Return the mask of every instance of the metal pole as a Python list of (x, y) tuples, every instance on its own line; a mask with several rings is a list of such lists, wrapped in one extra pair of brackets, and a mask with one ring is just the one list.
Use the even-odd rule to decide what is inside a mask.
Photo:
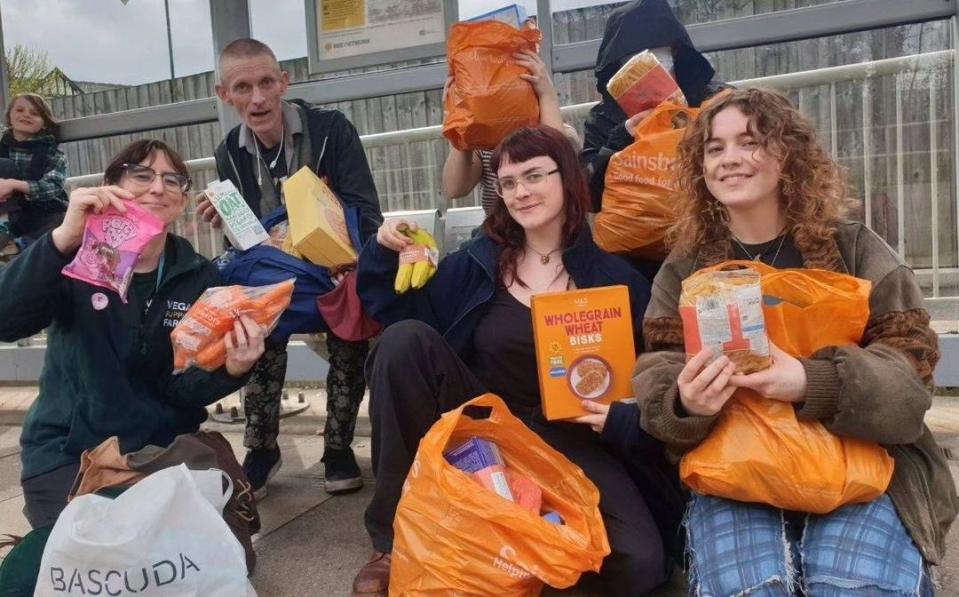
[[(216, 80), (220, 80), (219, 63), (218, 58), (221, 51), (231, 42), (237, 39), (251, 37), (251, 22), (249, 4), (248, 0), (210, 0), (211, 21), (213, 38)], [(224, 136), (234, 127), (239, 124), (240, 120), (233, 109), (217, 99), (217, 109), (221, 131)]]
[(553, 55), (553, 35), (552, 10), (550, 0), (537, 0), (537, 26), (542, 34), (542, 41), (540, 47), (540, 55), (549, 70), (551, 78), (554, 78)]
[(933, 297), (940, 297), (940, 280), (939, 207), (939, 144), (938, 128), (939, 124), (936, 120), (937, 106), (937, 87), (939, 83), (938, 71), (930, 71), (929, 76), (929, 112), (930, 180), (932, 245)]
[(7, 65), (3, 34), (2, 19), (0, 19), (0, 106), (6, 106), (9, 95), (9, 74), (7, 70)]
[(169, 4), (169, 0), (164, 0), (164, 4), (166, 23), (170, 77), (169, 84), (172, 102), (176, 102), (175, 87), (174, 82), (175, 78), (174, 63), (172, 36), (171, 22)]

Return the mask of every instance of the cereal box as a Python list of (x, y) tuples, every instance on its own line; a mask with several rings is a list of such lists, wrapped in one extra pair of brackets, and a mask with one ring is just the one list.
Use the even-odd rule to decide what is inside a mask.
[(224, 232), (231, 245), (241, 250), (246, 250), (268, 239), (269, 236), (238, 190), (230, 180), (212, 182), (207, 188), (205, 192), (222, 220)]
[(535, 295), (532, 299), (532, 315), (537, 364), (544, 415), (550, 420), (565, 419), (588, 414), (580, 405), (584, 399), (606, 404), (632, 396), (631, 373), (636, 359), (628, 288), (624, 285)]
[(357, 260), (357, 254), (351, 242), (342, 205), (330, 188), (308, 167), (304, 167), (287, 179), (283, 186), (290, 226), (289, 234), (292, 239), (293, 248), (313, 263), (326, 267), (330, 267), (352, 263)]
[(473, 476), (479, 484), (513, 502), (513, 498), (508, 481), (504, 462), (496, 444), (490, 441), (476, 437), (472, 437), (443, 455), (447, 461), (453, 466)]
[(752, 269), (739, 269), (728, 271), (700, 271), (683, 281), (679, 305), (680, 315), (683, 321), (685, 350), (689, 359), (704, 348), (712, 348), (717, 354), (724, 353), (736, 364), (738, 373), (752, 373), (769, 367), (771, 363), (768, 341), (762, 308), (763, 300), (759, 272)]

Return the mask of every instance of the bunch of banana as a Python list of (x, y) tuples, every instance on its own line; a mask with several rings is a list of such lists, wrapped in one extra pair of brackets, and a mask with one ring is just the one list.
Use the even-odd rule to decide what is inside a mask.
[(408, 228), (401, 231), (415, 243), (401, 253), (399, 266), (394, 283), (394, 289), (397, 294), (403, 294), (411, 288), (418, 289), (423, 288), (437, 270), (438, 252), (435, 240), (429, 232), (419, 228), (412, 232)]

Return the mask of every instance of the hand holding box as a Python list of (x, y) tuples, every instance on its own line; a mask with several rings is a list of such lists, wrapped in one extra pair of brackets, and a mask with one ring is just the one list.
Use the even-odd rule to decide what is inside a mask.
[(212, 182), (207, 188), (205, 192), (222, 220), (224, 232), (231, 244), (241, 250), (246, 250), (268, 239), (269, 235), (237, 189), (230, 180)]

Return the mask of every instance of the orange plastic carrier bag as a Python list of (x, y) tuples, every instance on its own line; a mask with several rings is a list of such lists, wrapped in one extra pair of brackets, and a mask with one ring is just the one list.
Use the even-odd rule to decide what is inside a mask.
[(247, 315), (266, 330), (266, 335), (275, 326), (280, 316), (290, 303), (294, 284), (294, 279), (261, 287), (231, 286), (208, 288), (186, 313), (171, 333), (174, 353), (174, 372), (178, 373), (193, 365), (211, 372), (226, 363), (225, 335), (234, 329), (234, 323), (240, 315)]
[(612, 155), (607, 169), (601, 209), (595, 219), (594, 236), (598, 245), (608, 252), (633, 255), (648, 259), (661, 260), (668, 254), (665, 242), (666, 232), (675, 220), (674, 204), (675, 178), (672, 166), (677, 154), (677, 146), (685, 133), (686, 125), (699, 115), (697, 109), (664, 102), (637, 125), (634, 142), (623, 150)]
[[(834, 435), (819, 422), (798, 419), (792, 404), (765, 398), (752, 391), (740, 389), (729, 401), (707, 439), (683, 458), (680, 468), (681, 479), (692, 489), (700, 493), (746, 502), (758, 502), (789, 510), (816, 513), (828, 513), (845, 504), (871, 501), (885, 492), (893, 474), (894, 462), (883, 447), (873, 443)], [(760, 271), (764, 300), (763, 310), (769, 339), (785, 352), (798, 357), (808, 357), (823, 347), (859, 344), (869, 316), (870, 282), (847, 275), (820, 270), (800, 269), (778, 270), (754, 261), (733, 261), (709, 268), (749, 267)]]
[(535, 51), (542, 34), (538, 29), (528, 27), (519, 29), (498, 21), (486, 21), (474, 23), (456, 23), (451, 29), (447, 47), (449, 67), (453, 80), (445, 99), (446, 116), (443, 127), (443, 134), (455, 148), (464, 151), (471, 149), (491, 149), (510, 133), (525, 126), (531, 126), (539, 123), (539, 106), (537, 97), (530, 83), (520, 78), (520, 74), (528, 74), (528, 70), (516, 63), (512, 55), (522, 50)]
[[(442, 416), (421, 441), (401, 496), (394, 522), (394, 539), (390, 581), (390, 596), (456, 595), (537, 596), (545, 584), (560, 588), (572, 586), (584, 571), (598, 571), (604, 557), (611, 551), (598, 507), (600, 493), (583, 472), (513, 416), (499, 397), (487, 393)], [(470, 475), (448, 464), (443, 453), (473, 436), (495, 442), (509, 470), (536, 483), (541, 489), (543, 506), (558, 512), (564, 524), (552, 524), (518, 504), (480, 487)], [(490, 417), (476, 420), (463, 413), (467, 407), (490, 407)]]

